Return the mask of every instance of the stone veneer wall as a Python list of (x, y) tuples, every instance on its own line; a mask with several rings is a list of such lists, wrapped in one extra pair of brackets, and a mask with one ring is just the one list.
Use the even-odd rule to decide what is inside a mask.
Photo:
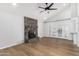
[(24, 17), (24, 33), (25, 39), (25, 43), (29, 41), (30, 40), (28, 36), (28, 31), (30, 30), (35, 31), (33, 32), (37, 35), (35, 36), (38, 37), (38, 29), (37, 20), (27, 17)]

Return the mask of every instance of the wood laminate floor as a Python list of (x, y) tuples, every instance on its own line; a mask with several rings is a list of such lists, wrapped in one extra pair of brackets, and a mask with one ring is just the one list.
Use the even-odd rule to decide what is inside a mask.
[(79, 48), (74, 45), (73, 46), (73, 42), (68, 40), (63, 39), (49, 38), (41, 38), (39, 41), (30, 43), (26, 43), (15, 46), (8, 48), (0, 50), (0, 55), (5, 56), (79, 56)]

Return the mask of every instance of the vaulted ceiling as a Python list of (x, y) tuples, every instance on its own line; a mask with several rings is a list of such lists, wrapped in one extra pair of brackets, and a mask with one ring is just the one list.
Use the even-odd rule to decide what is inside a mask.
[(41, 6), (45, 6), (44, 3), (17, 3), (16, 5), (12, 5), (12, 3), (0, 3), (0, 11), (6, 12), (18, 15), (32, 17), (32, 18), (41, 19), (46, 19), (50, 17), (50, 16), (54, 16), (54, 15), (58, 13), (56, 12), (59, 12), (66, 7), (67, 7), (68, 4), (62, 3), (56, 3), (51, 7), (56, 8), (57, 8), (57, 10), (53, 10), (49, 11), (49, 15), (47, 12), (43, 12), (41, 13), (39, 12), (43, 10), (37, 7)]

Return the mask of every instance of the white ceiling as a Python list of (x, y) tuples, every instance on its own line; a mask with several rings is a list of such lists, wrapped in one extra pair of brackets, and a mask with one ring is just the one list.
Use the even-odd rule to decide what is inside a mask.
[(40, 13), (41, 10), (43, 10), (37, 7), (40, 6), (44, 6), (44, 4), (42, 3), (18, 3), (16, 4), (18, 5), (14, 6), (10, 3), (0, 3), (0, 10), (3, 11), (10, 13), (19, 15), (26, 16), (38, 19), (46, 19), (52, 15), (52, 16), (56, 14), (56, 13), (60, 11), (69, 4), (61, 3), (56, 3), (51, 7), (56, 8), (58, 9), (56, 10), (54, 10), (50, 11), (49, 15), (47, 12)]

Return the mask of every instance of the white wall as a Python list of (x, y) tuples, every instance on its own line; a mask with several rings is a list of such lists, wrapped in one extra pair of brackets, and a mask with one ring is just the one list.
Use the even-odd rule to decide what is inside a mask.
[(77, 11), (78, 23), (78, 36), (77, 45), (79, 48), (79, 2), (77, 5)]
[(24, 37), (24, 21), (22, 16), (19, 16), (11, 14), (5, 12), (1, 12), (0, 10), (0, 49), (8, 47), (14, 45), (18, 44), (23, 43)]
[(78, 14), (77, 3), (73, 3), (75, 4), (71, 3), (71, 18), (74, 18), (78, 16)]
[(38, 37), (43, 37), (43, 20), (39, 19), (41, 20), (38, 20)]

